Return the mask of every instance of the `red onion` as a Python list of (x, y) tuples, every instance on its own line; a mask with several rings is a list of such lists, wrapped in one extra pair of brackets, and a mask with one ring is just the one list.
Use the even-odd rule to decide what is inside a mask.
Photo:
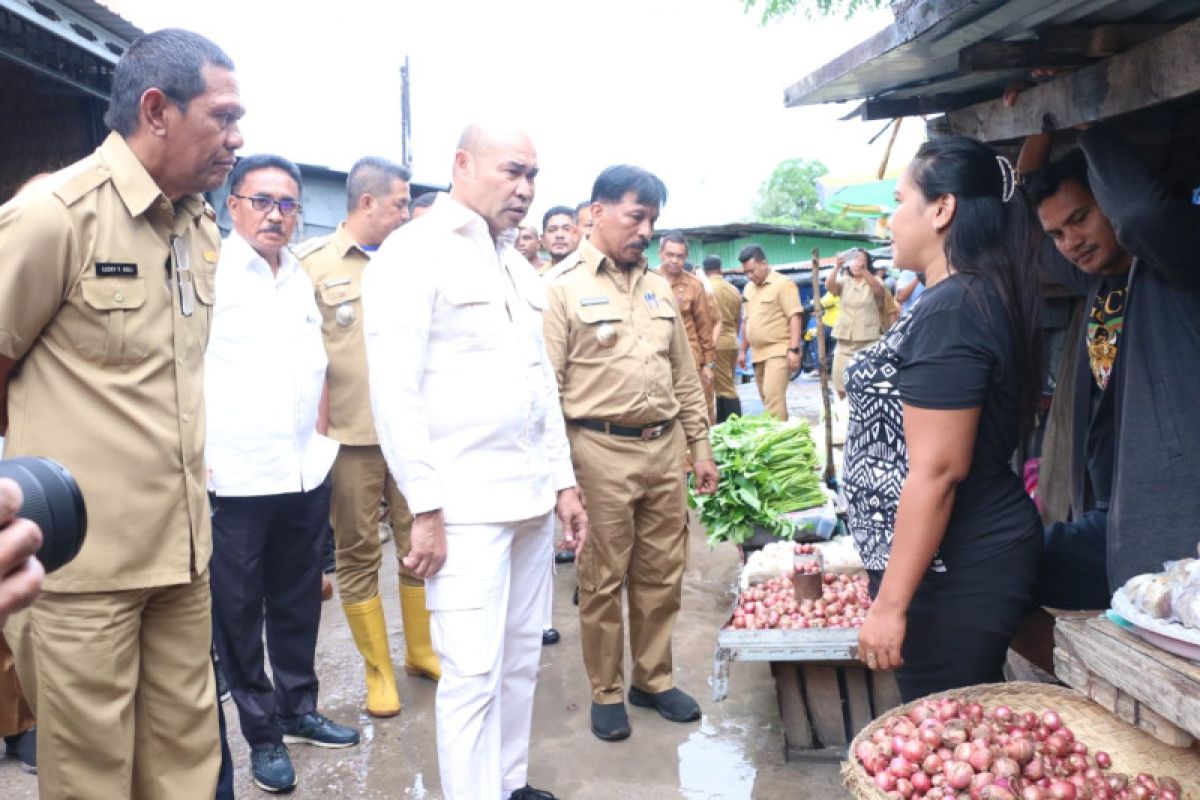
[(896, 777), (889, 772), (880, 772), (874, 776), (874, 782), (877, 788), (885, 792), (894, 790), (896, 785)]
[(1038, 786), (1028, 785), (1021, 790), (1021, 800), (1044, 800), (1044, 795), (1042, 791)]
[(1045, 737), (1044, 743), (1052, 755), (1061, 758), (1068, 754), (1070, 746), (1066, 739), (1057, 733), (1053, 733)]
[(1030, 780), (1036, 781), (1045, 777), (1045, 772), (1043, 762), (1037, 758), (1033, 758), (1023, 766), (1022, 773), (1023, 777)]
[(967, 761), (974, 750), (973, 746), (969, 743), (964, 742), (955, 747), (953, 754), (954, 759), (961, 761)]
[(1005, 743), (1003, 747), (1005, 755), (1014, 760), (1023, 766), (1031, 761), (1035, 754), (1035, 747), (1033, 742), (1027, 739), (1018, 739), (1014, 738)]
[(1048, 788), (1048, 797), (1051, 800), (1077, 800), (1078, 793), (1075, 785), (1066, 781), (1056, 780), (1051, 782)]
[(1013, 718), (1013, 713), (1010, 707), (1003, 705), (994, 708), (991, 715), (993, 719), (1005, 723), (1010, 722)]
[(937, 718), (943, 722), (960, 716), (961, 705), (958, 700), (950, 699), (941, 701), (936, 713)]
[(973, 769), (980, 773), (986, 772), (991, 767), (993, 760), (992, 753), (987, 749), (974, 747), (967, 759)]
[(937, 753), (931, 753), (922, 761), (921, 769), (926, 773), (930, 775), (941, 774), (944, 762), (942, 758)]
[(1102, 769), (1110, 769), (1112, 764), (1111, 756), (1106, 751), (1097, 751), (1094, 755), (1096, 765)]
[(1178, 780), (1170, 776), (1163, 776), (1158, 779), (1159, 786), (1161, 791), (1169, 791), (1174, 792), (1177, 794), (1182, 794), (1182, 787)]
[(912, 789), (916, 792), (924, 794), (928, 792), (932, 788), (932, 782), (929, 774), (925, 772), (914, 772), (910, 779)]
[(898, 778), (910, 776), (915, 769), (911, 762), (902, 756), (896, 756), (889, 762), (888, 771), (893, 775)]
[(1052, 731), (1058, 730), (1062, 725), (1061, 719), (1057, 712), (1050, 710), (1048, 710), (1042, 714), (1041, 722), (1046, 728)]
[(919, 762), (923, 760), (928, 753), (928, 748), (926, 744), (919, 740), (915, 739), (908, 739), (903, 744), (900, 753), (904, 758), (912, 762)]
[(948, 761), (943, 768), (943, 773), (946, 777), (948, 785), (953, 789), (963, 789), (969, 786), (973, 773), (971, 765), (963, 761)]
[(1014, 759), (1007, 757), (1001, 757), (996, 759), (993, 766), (993, 770), (998, 777), (1008, 779), (1019, 777), (1021, 774), (1021, 765)]
[(896, 790), (902, 797), (907, 798), (911, 797), (913, 793), (913, 785), (909, 780), (902, 778), (898, 778), (896, 782)]
[(977, 799), (984, 787), (991, 785), (994, 781), (994, 777), (992, 773), (986, 771), (982, 771), (976, 773), (972, 778), (969, 785), (969, 791), (973, 800)]

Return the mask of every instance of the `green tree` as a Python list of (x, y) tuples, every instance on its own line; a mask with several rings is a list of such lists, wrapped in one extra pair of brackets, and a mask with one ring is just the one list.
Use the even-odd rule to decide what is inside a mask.
[(742, 0), (744, 10), (747, 14), (756, 12), (760, 18), (760, 24), (765, 25), (773, 21), (784, 18), (801, 11), (810, 19), (820, 16), (840, 16), (847, 18), (857, 12), (881, 9), (889, 6), (889, 0)]
[(860, 225), (854, 220), (834, 215), (821, 207), (816, 181), (829, 171), (820, 161), (811, 161), (803, 159), (791, 159), (779, 163), (770, 176), (760, 187), (759, 196), (754, 208), (755, 221), (778, 225), (839, 230), (856, 230)]

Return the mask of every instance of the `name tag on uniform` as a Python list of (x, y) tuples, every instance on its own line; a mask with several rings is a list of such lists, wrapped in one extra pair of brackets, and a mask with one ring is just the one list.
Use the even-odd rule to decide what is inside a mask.
[(581, 306), (587, 306), (604, 305), (609, 303), (609, 298), (601, 296), (597, 297), (587, 297), (581, 298), (579, 302)]
[(349, 284), (352, 282), (350, 277), (341, 277), (329, 280), (328, 280), (323, 283), (323, 288), (332, 288), (337, 286)]
[(138, 276), (138, 264), (134, 263), (110, 262), (97, 262), (95, 265), (95, 275), (99, 277), (117, 277)]

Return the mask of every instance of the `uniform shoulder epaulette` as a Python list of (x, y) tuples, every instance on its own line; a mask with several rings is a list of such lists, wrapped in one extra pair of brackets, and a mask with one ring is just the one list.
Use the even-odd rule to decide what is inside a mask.
[(302, 260), (314, 253), (326, 245), (330, 240), (330, 235), (311, 238), (295, 245), (291, 249), (293, 254), (297, 259)]
[(112, 174), (99, 158), (90, 158), (64, 170), (51, 180), (57, 179), (58, 184), (53, 192), (66, 206), (71, 206), (109, 180)]
[(557, 271), (553, 271), (558, 268), (552, 268), (552, 274), (548, 276), (548, 281), (553, 282), (559, 280), (568, 275), (576, 271), (579, 266), (585, 263), (582, 259), (579, 259)]

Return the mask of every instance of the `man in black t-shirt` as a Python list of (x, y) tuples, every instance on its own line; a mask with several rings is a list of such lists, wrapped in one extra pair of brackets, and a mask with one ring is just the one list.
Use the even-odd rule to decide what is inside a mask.
[[(1114, 131), (1102, 124), (1083, 133), (1080, 148), (1031, 178), (1028, 189), (1055, 252), (1048, 247), (1043, 265), (1052, 278), (1087, 298), (1084, 340), (1076, 367), (1072, 472), (1073, 521), (1048, 528), (1042, 603), (1066, 608), (1106, 608), (1112, 592), (1137, 573), (1162, 570), (1162, 561), (1193, 555), (1200, 535), (1200, 501), (1193, 485), (1200, 463), (1200, 409), (1194, 401), (1194, 377), (1200, 366), (1200, 275), (1194, 260), (1200, 241), (1200, 210), (1169, 194)], [(1048, 151), (1048, 137), (1031, 137), (1026, 148)]]

